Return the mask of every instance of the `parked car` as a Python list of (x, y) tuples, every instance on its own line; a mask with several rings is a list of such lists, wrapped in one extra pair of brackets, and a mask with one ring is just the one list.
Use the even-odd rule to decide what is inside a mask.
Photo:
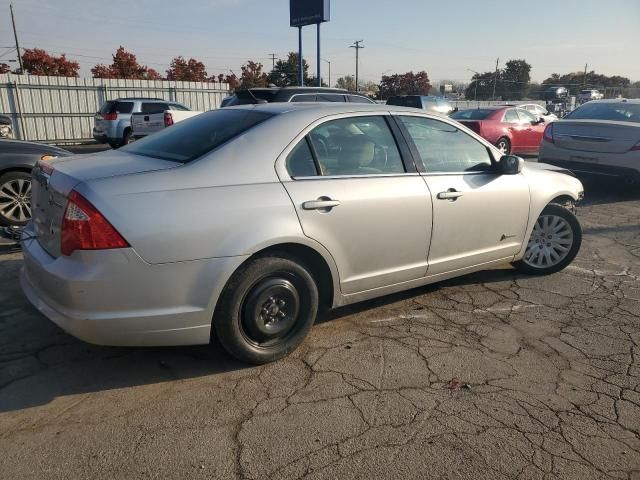
[(202, 113), (201, 111), (193, 111), (183, 105), (175, 103), (168, 103), (168, 109), (163, 109), (166, 105), (162, 103), (146, 103), (141, 106), (143, 111), (131, 114), (131, 122), (132, 134), (135, 139), (138, 139), (153, 133), (160, 131), (177, 123)]
[(148, 98), (122, 98), (105, 102), (101, 107), (94, 117), (93, 138), (100, 143), (107, 143), (114, 149), (118, 148), (129, 143), (132, 139), (131, 115), (134, 113), (150, 111), (169, 110), (171, 106), (180, 104), (174, 102), (170, 102), (162, 99)]
[(221, 107), (226, 107), (250, 104), (266, 103), (299, 102), (360, 103), (371, 104), (375, 103), (372, 99), (362, 94), (341, 89), (328, 88), (324, 87), (270, 87), (268, 88), (255, 88), (240, 90), (230, 97), (226, 97), (222, 102)]
[(550, 111), (544, 106), (534, 103), (530, 103), (528, 104), (521, 104), (517, 107), (526, 110), (538, 118), (542, 118), (547, 123), (558, 120), (558, 116)]
[(54, 157), (65, 157), (73, 154), (65, 150), (51, 145), (6, 139), (0, 139), (0, 226), (13, 226), (20, 227), (25, 225), (31, 219), (31, 172), (36, 163), (44, 157), (46, 162)]
[(10, 118), (6, 116), (2, 115), (0, 115), (0, 138), (8, 138), (12, 137), (12, 123)]
[(603, 94), (596, 89), (588, 89), (584, 90), (582, 89), (577, 98), (578, 103), (585, 103), (589, 101), (596, 100), (600, 100), (604, 98), (604, 94)]
[(387, 101), (387, 105), (410, 107), (420, 109), (430, 113), (434, 113), (442, 115), (449, 115), (456, 110), (449, 101), (442, 97), (417, 95), (402, 95), (390, 97)]
[(540, 151), (540, 160), (554, 165), (558, 165), (576, 172), (605, 176), (620, 177), (628, 181), (640, 181), (640, 100), (613, 99), (589, 102), (579, 107), (561, 120), (548, 125), (545, 131)]
[(534, 154), (538, 152), (544, 130), (544, 119), (536, 117), (522, 108), (499, 106), (462, 110), (452, 114), (451, 118), (455, 119), (495, 145), (503, 154)]
[(567, 99), (569, 95), (569, 91), (566, 87), (558, 86), (547, 87), (543, 94), (545, 102), (552, 102), (563, 101)]
[(448, 118), (390, 106), (334, 104), (273, 104), (211, 110), (118, 150), (39, 166), (34, 173), (34, 218), (24, 232), (21, 286), (32, 303), (61, 328), (86, 341), (106, 345), (180, 345), (209, 343), (212, 336), (235, 357), (254, 364), (272, 361), (293, 352), (308, 333), (320, 309), (337, 307), (507, 263), (528, 274), (548, 274), (563, 269), (573, 260), (581, 244), (581, 227), (567, 205), (582, 198), (583, 184), (562, 170), (504, 155), (476, 134)]

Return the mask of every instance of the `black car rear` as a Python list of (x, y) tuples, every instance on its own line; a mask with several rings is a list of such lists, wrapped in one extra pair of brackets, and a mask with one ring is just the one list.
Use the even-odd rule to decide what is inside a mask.
[(371, 104), (375, 103), (372, 99), (362, 94), (341, 89), (334, 89), (323, 87), (271, 87), (269, 88), (255, 88), (240, 90), (236, 92), (233, 96), (225, 98), (220, 107), (226, 107), (251, 104), (265, 103), (310, 102), (364, 103)]

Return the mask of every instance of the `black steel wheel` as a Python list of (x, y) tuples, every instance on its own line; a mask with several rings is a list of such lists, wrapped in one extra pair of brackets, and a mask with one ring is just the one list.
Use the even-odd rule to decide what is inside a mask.
[(221, 345), (231, 354), (239, 360), (255, 364), (267, 363), (286, 356), (301, 344), (314, 322), (318, 311), (318, 290), (315, 280), (305, 266), (296, 259), (284, 255), (276, 257), (260, 257), (250, 260), (237, 271), (228, 282), (220, 298), (213, 320), (214, 331)]

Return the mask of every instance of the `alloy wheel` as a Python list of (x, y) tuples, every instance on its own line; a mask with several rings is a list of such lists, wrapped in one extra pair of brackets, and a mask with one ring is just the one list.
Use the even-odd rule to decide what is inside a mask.
[(0, 185), (0, 215), (6, 220), (12, 223), (22, 224), (31, 219), (31, 183), (28, 179), (14, 178)]
[(528, 243), (526, 251), (523, 260), (526, 264), (534, 268), (546, 268), (555, 266), (564, 260), (570, 251), (574, 240), (573, 231), (569, 223), (562, 217), (554, 215), (543, 215), (538, 218)]

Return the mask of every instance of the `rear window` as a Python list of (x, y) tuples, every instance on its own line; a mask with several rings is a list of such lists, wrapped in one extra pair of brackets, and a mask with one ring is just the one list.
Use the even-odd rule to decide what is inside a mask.
[(269, 113), (252, 110), (237, 109), (222, 109), (205, 113), (179, 123), (160, 132), (137, 141), (121, 149), (131, 153), (177, 162), (187, 163), (217, 148), (273, 116)]
[(370, 104), (375, 103), (375, 102), (368, 98), (363, 96), (357, 95), (349, 95), (350, 102), (353, 103)]
[(471, 109), (469, 110), (462, 110), (455, 113), (450, 117), (457, 120), (484, 120), (490, 115), (495, 112), (495, 110), (483, 109)]
[(132, 112), (133, 108), (133, 102), (126, 102), (110, 101), (106, 101), (102, 106), (98, 112), (102, 114), (117, 113), (115, 112), (121, 113), (128, 114)]
[(167, 103), (152, 103), (146, 102), (141, 105), (141, 113), (150, 114), (162, 113), (169, 108)]
[(391, 97), (387, 102), (388, 105), (401, 106), (416, 108), (422, 109), (422, 105), (421, 98), (416, 96), (410, 96), (406, 97)]
[(271, 90), (243, 90), (245, 91), (240, 91), (233, 95), (229, 101), (224, 105), (225, 107), (232, 106), (252, 104), (257, 104), (256, 99), (260, 100), (264, 100), (267, 102), (272, 102), (274, 98), (277, 91)]
[(576, 109), (564, 118), (575, 120), (585, 119), (602, 120), (618, 121), (640, 123), (640, 104), (621, 102), (611, 103), (589, 102)]

